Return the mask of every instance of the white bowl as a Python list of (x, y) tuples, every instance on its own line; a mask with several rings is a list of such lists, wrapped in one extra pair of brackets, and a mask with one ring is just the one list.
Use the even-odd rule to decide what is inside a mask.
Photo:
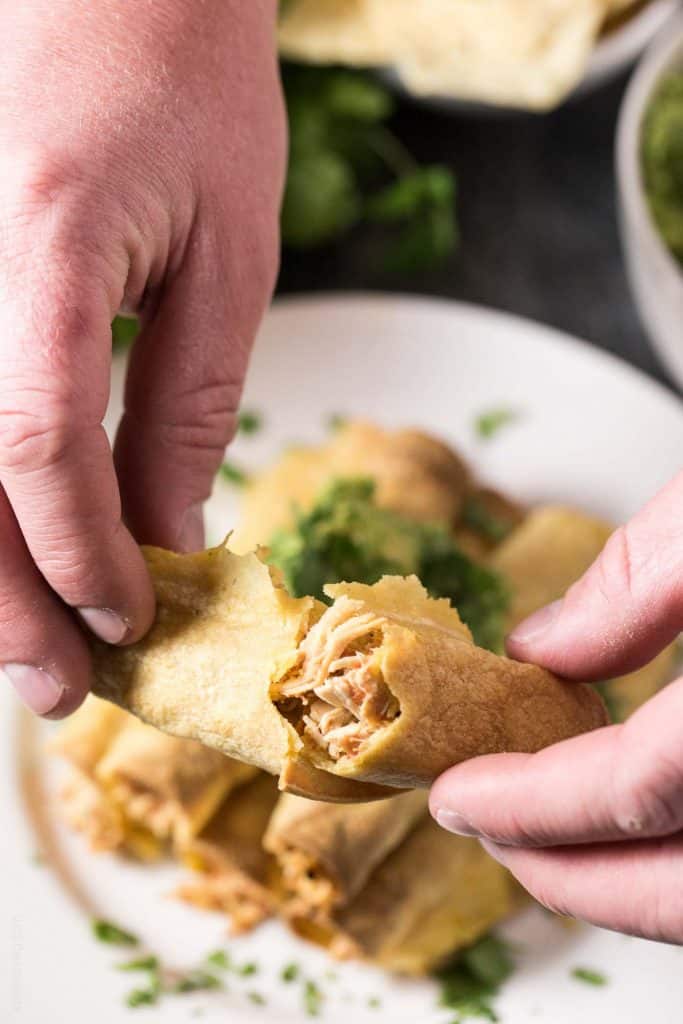
[(651, 216), (644, 186), (640, 154), (643, 117), (661, 79), (670, 70), (683, 67), (683, 13), (669, 24), (645, 55), (631, 81), (624, 99), (618, 122), (616, 156), (622, 242), (629, 276), (643, 324), (660, 358), (678, 384), (683, 389), (683, 269), (664, 243)]
[[(588, 94), (612, 80), (632, 65), (656, 36), (672, 19), (681, 7), (680, 0), (650, 0), (644, 6), (629, 15), (618, 25), (600, 37), (589, 59), (583, 77), (564, 102), (568, 102)], [(520, 114), (518, 109), (440, 95), (417, 96), (408, 90), (395, 69), (386, 68), (378, 72), (380, 76), (397, 91), (416, 102), (445, 112), (478, 116), (483, 115)]]

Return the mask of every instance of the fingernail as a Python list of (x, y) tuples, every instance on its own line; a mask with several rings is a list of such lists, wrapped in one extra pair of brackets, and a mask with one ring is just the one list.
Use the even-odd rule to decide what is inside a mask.
[(203, 505), (199, 503), (190, 507), (186, 512), (182, 521), (178, 536), (177, 547), (178, 551), (189, 553), (204, 550), (204, 522)]
[(437, 822), (443, 829), (461, 836), (472, 837), (477, 837), (480, 833), (458, 812), (446, 809), (438, 809), (435, 814), (435, 818)]
[(540, 639), (543, 634), (548, 631), (559, 615), (563, 603), (561, 598), (540, 609), (517, 625), (507, 638), (508, 643), (526, 644)]
[(65, 688), (48, 673), (33, 666), (15, 663), (9, 663), (2, 666), (2, 670), (9, 680), (23, 703), (38, 715), (45, 715), (54, 710), (61, 699)]
[(507, 851), (506, 847), (497, 844), (490, 840), (482, 839), (480, 842), (485, 851), (495, 860), (503, 866), (507, 866)]
[(88, 628), (101, 640), (109, 644), (118, 644), (123, 640), (129, 631), (129, 626), (119, 615), (108, 609), (101, 609), (88, 607), (78, 609), (78, 613)]

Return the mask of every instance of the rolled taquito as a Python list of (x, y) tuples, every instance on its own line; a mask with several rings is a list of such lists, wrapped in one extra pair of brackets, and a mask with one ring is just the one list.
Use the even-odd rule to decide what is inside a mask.
[(278, 582), (277, 574), (254, 554), (239, 556), (222, 547), (203, 553), (182, 556), (152, 548), (145, 553), (156, 590), (158, 612), (155, 623), (143, 641), (120, 649), (93, 641), (94, 691), (168, 733), (199, 741), (280, 777), (281, 788), (311, 797), (335, 801), (367, 800), (384, 792), (370, 787), (426, 787), (448, 766), (479, 754), (509, 750), (530, 752), (608, 721), (601, 698), (589, 686), (565, 683), (539, 667), (512, 661), (476, 647), (449, 601), (431, 599), (416, 578), (386, 577), (374, 586), (339, 584), (327, 587), (331, 608), (311, 598), (292, 599)]
[(488, 856), (476, 840), (458, 837), (444, 832), (427, 815), (395, 851), (379, 865), (359, 894), (325, 925), (313, 914), (290, 915), (288, 922), (296, 933), (327, 948), (332, 955), (340, 959), (359, 958), (370, 961), (386, 969), (412, 975), (420, 975), (432, 970), (454, 952), (476, 940), (494, 924), (508, 916), (521, 902), (517, 887), (507, 871)]
[(230, 539), (232, 549), (243, 554), (268, 543), (275, 530), (288, 526), (297, 510), (307, 510), (332, 480), (349, 477), (369, 477), (375, 482), (377, 504), (410, 518), (425, 522), (453, 523), (458, 516), (470, 479), (469, 469), (456, 452), (441, 442), (417, 430), (407, 429), (388, 431), (369, 423), (354, 421), (343, 425), (325, 445), (288, 449), (276, 463), (248, 485), (244, 494), (239, 525)]
[(264, 837), (264, 846), (276, 859), (278, 871), (278, 889), (281, 912), (286, 916), (303, 916), (326, 923), (338, 907), (348, 904), (362, 889), (375, 869), (406, 837), (426, 813), (427, 801), (425, 792), (416, 790), (379, 802), (332, 806), (286, 794), (281, 795)]
[(105, 701), (89, 696), (84, 703), (60, 728), (49, 744), (49, 751), (65, 760), (68, 765), (68, 776), (60, 791), (60, 807), (65, 820), (71, 828), (83, 834), (93, 851), (115, 850), (125, 845), (126, 829), (124, 817), (120, 809), (103, 791), (95, 777), (96, 767), (120, 730), (132, 718), (119, 708)]
[(177, 850), (181, 850), (201, 830), (229, 792), (254, 776), (258, 769), (230, 758), (196, 741), (176, 738), (144, 724), (132, 716), (127, 716), (128, 721), (119, 731), (95, 769), (95, 778), (131, 826), (146, 830), (163, 844), (169, 842)]
[(490, 563), (508, 583), (511, 595), (506, 625), (509, 630), (537, 609), (563, 596), (567, 589), (584, 573), (599, 554), (615, 528), (607, 522), (566, 506), (540, 506), (532, 511), (491, 554)]
[(178, 887), (177, 895), (183, 900), (204, 909), (220, 911), (230, 917), (232, 933), (238, 934), (248, 930), (273, 913), (275, 898), (271, 883), (272, 860), (261, 843), (278, 795), (277, 783), (271, 776), (259, 774), (257, 778), (233, 791), (203, 831), (186, 845), (181, 860), (195, 872), (197, 876)]
[[(571, 507), (559, 506), (542, 506), (531, 512), (528, 516), (493, 553), (490, 559), (491, 565), (506, 579), (511, 597), (507, 622), (508, 630), (541, 607), (558, 599), (580, 578), (598, 556), (615, 528), (610, 524)], [(612, 679), (600, 685), (613, 718), (623, 721), (671, 679), (674, 672), (675, 645), (670, 645), (649, 664), (625, 676)]]

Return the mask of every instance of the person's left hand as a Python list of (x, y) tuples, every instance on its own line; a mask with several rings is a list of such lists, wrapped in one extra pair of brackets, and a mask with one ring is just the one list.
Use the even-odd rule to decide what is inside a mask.
[[(479, 837), (488, 852), (508, 868), (535, 898), (552, 910), (624, 932), (672, 942), (683, 942), (683, 677), (641, 707), (626, 723), (600, 729), (555, 745), (534, 755), (510, 753), (480, 757), (450, 769), (434, 784), (429, 804), (433, 815), (443, 827), (458, 834)], [(537, 662), (570, 679), (606, 679), (641, 667), (676, 637), (683, 626), (683, 472), (634, 518), (612, 536), (598, 560), (564, 598), (523, 622), (508, 639), (508, 651), (522, 660)]]

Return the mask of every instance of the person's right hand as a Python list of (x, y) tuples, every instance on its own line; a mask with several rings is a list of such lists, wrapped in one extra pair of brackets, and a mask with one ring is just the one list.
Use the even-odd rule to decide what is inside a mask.
[[(429, 805), (437, 821), (452, 832), (481, 838), (486, 849), (510, 870), (539, 901), (555, 911), (633, 934), (683, 944), (683, 677), (650, 700), (624, 724), (601, 729), (555, 745), (533, 755), (511, 753), (477, 758), (446, 771), (433, 787)], [(539, 663), (568, 678), (588, 680), (605, 679), (642, 667), (683, 629), (683, 476), (682, 472), (626, 526), (616, 531), (593, 566), (560, 600), (520, 624), (508, 639), (508, 652), (519, 659)]]
[[(276, 0), (167, 0), (163, 4), (76, 0), (26, 0), (0, 3), (3, 55), (0, 65), (0, 665), (26, 703), (39, 714), (61, 717), (77, 707), (89, 689), (90, 663), (82, 623), (108, 643), (129, 643), (143, 635), (154, 615), (154, 596), (137, 541), (186, 550), (203, 546), (202, 507), (231, 435), (251, 343), (274, 284), (278, 258), (278, 214), (285, 162), (285, 125), (275, 49)], [(132, 355), (124, 415), (114, 459), (101, 424), (108, 401), (112, 319), (120, 308), (141, 313), (143, 330)]]

